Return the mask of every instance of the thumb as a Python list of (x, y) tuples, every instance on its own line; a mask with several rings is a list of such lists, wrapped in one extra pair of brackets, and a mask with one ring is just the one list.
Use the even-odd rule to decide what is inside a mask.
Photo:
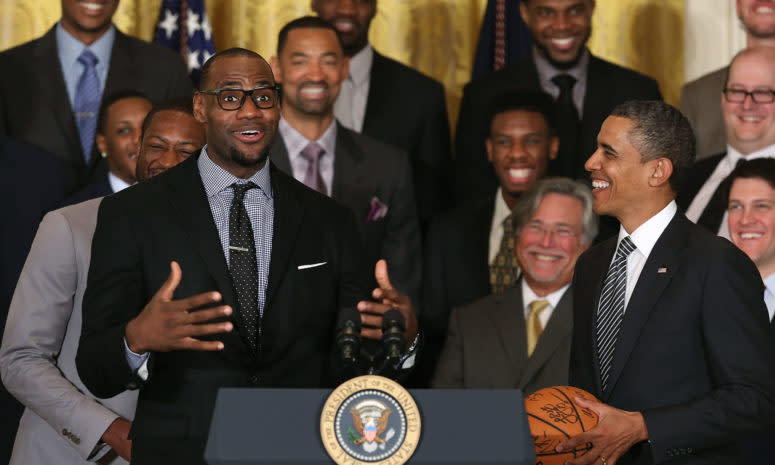
[(583, 408), (587, 408), (592, 410), (599, 415), (600, 411), (599, 407), (602, 403), (589, 399), (584, 399), (586, 398), (576, 396), (573, 401), (579, 406)]
[(390, 290), (394, 288), (389, 278), (388, 271), (387, 263), (384, 259), (380, 259), (375, 266), (375, 278), (379, 286), (383, 290)]
[(164, 301), (171, 301), (174, 293), (182, 278), (182, 271), (179, 265), (175, 260), (170, 263), (170, 273), (166, 281), (162, 284), (155, 296)]

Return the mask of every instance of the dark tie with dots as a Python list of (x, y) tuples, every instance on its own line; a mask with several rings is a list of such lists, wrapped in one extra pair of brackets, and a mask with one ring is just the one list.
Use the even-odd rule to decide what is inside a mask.
[(503, 221), (503, 235), (499, 251), (490, 266), (490, 280), (491, 288), (493, 293), (500, 293), (514, 286), (519, 276), (520, 271), (516, 256), (515, 248), (516, 242), (514, 223), (512, 215), (510, 215)]
[(245, 326), (249, 344), (254, 351), (257, 349), (257, 338), (259, 318), (258, 297), (258, 281), (257, 262), (253, 230), (244, 203), (245, 194), (249, 189), (257, 187), (253, 182), (241, 184), (232, 184), (234, 195), (230, 210), (229, 223), (229, 236), (230, 270), (233, 285), (237, 298), (239, 316)]
[(566, 74), (559, 74), (550, 79), (559, 88), (560, 92), (555, 104), (557, 122), (560, 138), (560, 144), (558, 156), (552, 163), (552, 174), (561, 176), (576, 177), (577, 165), (577, 149), (579, 126), (579, 115), (573, 100), (573, 90), (576, 80), (573, 76)]

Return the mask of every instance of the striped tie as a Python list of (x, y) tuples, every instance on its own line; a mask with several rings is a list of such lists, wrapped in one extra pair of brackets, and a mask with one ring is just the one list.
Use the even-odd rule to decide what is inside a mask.
[(627, 258), (636, 247), (628, 235), (620, 242), (614, 260), (606, 275), (598, 308), (596, 329), (597, 329), (597, 350), (603, 392), (607, 389), (608, 380), (614, 351), (624, 314), (627, 266)]
[(98, 59), (90, 50), (85, 49), (78, 58), (78, 62), (84, 66), (84, 70), (78, 82), (74, 99), (74, 114), (85, 162), (89, 163), (95, 138), (97, 120), (102, 94), (100, 82), (96, 72), (96, 66)]

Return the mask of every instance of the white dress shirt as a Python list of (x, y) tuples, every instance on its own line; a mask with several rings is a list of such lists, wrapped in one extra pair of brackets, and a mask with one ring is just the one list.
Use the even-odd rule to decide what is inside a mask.
[(570, 286), (570, 283), (544, 297), (537, 296), (533, 290), (529, 286), (524, 279), (521, 280), (523, 306), (523, 313), (526, 321), (530, 311), (530, 303), (536, 300), (546, 300), (549, 304), (539, 315), (539, 320), (543, 329), (545, 328), (554, 310), (563, 296)]
[[(620, 229), (617, 242), (617, 248), (622, 239), (628, 235), (637, 248), (628, 256), (627, 263), (627, 273), (625, 299), (625, 312), (630, 298), (645, 264), (655, 244), (677, 212), (677, 206), (675, 201), (671, 201), (667, 206), (636, 229), (632, 234), (628, 234), (622, 225)], [(616, 253), (612, 259), (615, 259)]]
[(108, 174), (108, 178), (109, 184), (113, 192), (115, 193), (125, 189), (131, 185), (125, 182), (109, 171)]
[[(686, 215), (689, 220), (696, 223), (713, 196), (716, 190), (721, 183), (734, 169), (740, 159), (752, 160), (759, 158), (775, 158), (775, 145), (771, 145), (763, 149), (744, 155), (727, 144), (727, 153), (720, 161), (716, 168), (708, 179), (698, 192), (687, 209)], [(728, 224), (728, 213), (725, 211), (718, 235), (727, 239), (731, 237), (729, 233)]]
[(771, 274), (766, 278), (764, 280), (765, 289), (764, 294), (764, 298), (765, 302), (768, 312), (769, 320), (772, 322), (775, 316), (775, 274)]
[(373, 62), (374, 52), (369, 43), (363, 49), (350, 58), (349, 74), (346, 80), (342, 83), (340, 93), (334, 105), (334, 114), (341, 124), (350, 129), (360, 133), (363, 127), (370, 86), (370, 74)]
[(496, 257), (500, 249), (504, 231), (503, 224), (504, 220), (511, 214), (511, 211), (503, 198), (502, 189), (499, 187), (496, 193), (494, 203), (494, 210), (490, 232), (489, 241), (488, 258), (488, 263), (492, 264)]
[[(279, 123), (279, 132), (287, 149), (288, 155), (294, 178), (303, 183), (305, 178), (307, 168), (310, 162), (305, 157), (301, 155), (301, 151), (311, 142), (307, 139), (298, 131), (294, 128), (282, 117)], [(332, 186), (334, 175), (334, 166), (337, 130), (336, 120), (333, 120), (331, 124), (321, 136), (318, 140), (314, 141), (322, 147), (325, 152), (319, 159), (318, 164), (319, 173), (326, 187), (326, 195), (332, 196)]]

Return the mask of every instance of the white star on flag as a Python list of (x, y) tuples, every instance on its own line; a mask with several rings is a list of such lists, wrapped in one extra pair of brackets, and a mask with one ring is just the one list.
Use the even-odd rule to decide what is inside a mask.
[(200, 50), (193, 50), (188, 52), (187, 63), (189, 73), (194, 69), (198, 69), (201, 67), (199, 59)]
[(212, 32), (208, 16), (207, 16), (205, 12), (201, 24), (201, 29), (204, 35), (206, 41), (207, 41), (211, 40)]
[(186, 24), (188, 35), (189, 37), (193, 37), (196, 32), (197, 31), (202, 29), (202, 27), (199, 19), (200, 15), (194, 12), (190, 9), (188, 9), (187, 14), (187, 19)]
[(173, 33), (179, 29), (177, 23), (179, 15), (174, 13), (170, 10), (165, 10), (165, 17), (163, 21), (159, 22), (157, 27), (165, 31), (167, 39), (171, 39)]
[(202, 64), (203, 64), (213, 56), (208, 50), (202, 50)]

